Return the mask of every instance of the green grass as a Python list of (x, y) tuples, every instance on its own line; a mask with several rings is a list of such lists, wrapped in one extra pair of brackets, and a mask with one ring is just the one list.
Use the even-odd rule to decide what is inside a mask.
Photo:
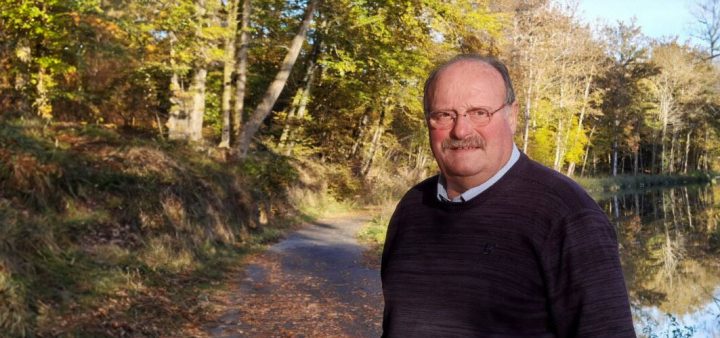
[(368, 223), (364, 225), (358, 233), (358, 239), (369, 246), (376, 256), (380, 256), (385, 239), (387, 228), (389, 222), (395, 207), (395, 203), (390, 202), (386, 202), (375, 211), (375, 215)]

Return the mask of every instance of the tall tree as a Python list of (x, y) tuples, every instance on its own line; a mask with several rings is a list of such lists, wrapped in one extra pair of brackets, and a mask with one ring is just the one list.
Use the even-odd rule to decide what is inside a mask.
[(513, 43), (510, 50), (523, 117), (522, 147), (523, 151), (557, 170), (562, 170), (567, 164), (568, 174), (572, 174), (576, 163), (580, 161), (587, 138), (584, 122), (588, 116), (595, 113), (589, 103), (595, 93), (595, 81), (597, 73), (602, 67), (601, 63), (603, 54), (599, 44), (593, 38), (589, 28), (580, 24), (575, 17), (574, 8), (559, 7), (554, 4), (537, 2), (517, 7), (513, 30)]
[(617, 175), (623, 149), (629, 149), (633, 157), (633, 172), (637, 173), (639, 169), (640, 141), (640, 134), (644, 119), (644, 114), (648, 110), (645, 92), (649, 89), (643, 85), (643, 81), (656, 73), (658, 69), (648, 60), (648, 48), (640, 29), (634, 22), (627, 24), (619, 21), (617, 27), (609, 27), (605, 30), (609, 68), (600, 80), (603, 93), (601, 106), (608, 139), (611, 145), (610, 162), (610, 171), (613, 176)]
[(316, 8), (319, 0), (310, 0), (306, 9), (304, 18), (297, 33), (291, 43), (288, 51), (275, 78), (270, 85), (253, 113), (243, 127), (237, 146), (237, 152), (240, 157), (245, 157), (247, 154), (253, 139), (263, 121), (270, 113), (276, 101), (285, 85), (292, 70), (306, 36)]
[(720, 55), (720, 0), (699, 0), (694, 5), (691, 11), (696, 20), (693, 36), (699, 39), (705, 43), (705, 47), (708, 55), (707, 58), (712, 59)]
[[(170, 138), (197, 141), (202, 140), (202, 131), (205, 114), (206, 102), (206, 86), (208, 70), (211, 62), (221, 58), (216, 57), (218, 53), (217, 43), (224, 35), (226, 30), (222, 28), (218, 18), (219, 2), (202, 0), (183, 0), (173, 8), (164, 23), (164, 32), (170, 38), (170, 59), (172, 76), (170, 83), (171, 103), (170, 114), (167, 124)], [(189, 80), (189, 86), (184, 86), (185, 80)]]
[(235, 71), (236, 51), (237, 21), (239, 0), (230, 0), (226, 3), (227, 11), (227, 30), (225, 34), (224, 44), (223, 75), (221, 111), (222, 115), (222, 122), (221, 141), (218, 147), (225, 148), (230, 148), (231, 130), (231, 116), (232, 84), (233, 72)]
[(242, 0), (241, 26), (239, 32), (240, 36), (239, 43), (239, 49), (237, 54), (236, 69), (237, 79), (236, 84), (235, 103), (233, 109), (232, 128), (235, 139), (239, 141), (241, 132), (246, 88), (247, 78), (248, 50), (250, 35), (249, 29), (250, 25), (251, 5), (251, 0)]

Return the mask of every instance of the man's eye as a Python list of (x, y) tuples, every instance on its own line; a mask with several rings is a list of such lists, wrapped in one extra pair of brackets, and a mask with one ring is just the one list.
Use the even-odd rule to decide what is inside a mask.
[(439, 119), (444, 120), (448, 119), (452, 119), (453, 117), (451, 113), (447, 112), (437, 112), (435, 115), (436, 118)]
[(470, 116), (483, 117), (488, 115), (489, 114), (488, 111), (481, 109), (477, 109), (479, 110), (473, 110), (467, 111), (466, 115)]

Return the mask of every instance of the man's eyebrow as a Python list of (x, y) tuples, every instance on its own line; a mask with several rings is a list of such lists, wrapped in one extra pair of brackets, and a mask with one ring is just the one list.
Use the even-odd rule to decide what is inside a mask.
[(448, 112), (455, 111), (455, 109), (449, 108), (438, 108), (436, 109), (432, 109), (431, 108), (430, 113), (439, 112)]

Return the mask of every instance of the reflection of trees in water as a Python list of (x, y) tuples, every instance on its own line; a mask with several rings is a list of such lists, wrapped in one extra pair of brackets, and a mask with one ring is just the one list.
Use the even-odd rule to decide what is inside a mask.
[[(668, 222), (663, 222), (664, 226), (664, 237), (660, 234), (652, 238), (650, 242), (651, 245), (648, 249), (652, 258), (661, 263), (658, 276), (660, 280), (665, 281), (669, 284), (671, 289), (673, 285), (674, 277), (679, 271), (677, 271), (678, 264), (684, 257), (686, 253), (685, 243), (685, 239), (682, 233), (676, 232), (671, 236)], [(652, 244), (654, 244), (654, 249)]]
[(692, 312), (711, 302), (714, 290), (720, 285), (719, 252), (720, 237), (718, 233), (717, 220), (720, 205), (716, 205), (714, 201), (720, 201), (720, 188), (704, 187), (682, 187), (671, 189), (650, 191), (644, 194), (616, 196), (601, 203), (616, 225), (619, 237), (624, 268), (632, 300), (636, 306), (655, 306), (661, 311), (679, 316)]

